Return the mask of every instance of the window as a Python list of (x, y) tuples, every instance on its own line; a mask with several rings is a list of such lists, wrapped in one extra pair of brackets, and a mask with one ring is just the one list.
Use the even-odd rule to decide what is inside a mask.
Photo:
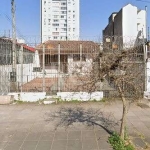
[[(73, 54), (73, 61), (80, 61), (80, 54)], [(82, 54), (81, 59), (81, 61), (86, 61), (86, 57), (85, 54)]]
[(56, 22), (60, 21), (57, 19), (52, 20), (55, 22)]
[(59, 35), (59, 32), (54, 32), (51, 34), (55, 35)]
[(57, 39), (56, 35), (55, 37), (54, 35), (54, 39)]
[(60, 25), (56, 23), (54, 24), (52, 25), (54, 26), (58, 26)]
[(66, 28), (62, 28), (63, 31), (67, 31), (67, 29)]
[(61, 7), (61, 10), (67, 10), (67, 7)]
[(80, 54), (73, 54), (73, 61), (80, 61)]
[(66, 11), (63, 11), (60, 13), (65, 14), (66, 14)]
[(59, 16), (58, 15), (54, 15), (54, 18), (58, 18)]

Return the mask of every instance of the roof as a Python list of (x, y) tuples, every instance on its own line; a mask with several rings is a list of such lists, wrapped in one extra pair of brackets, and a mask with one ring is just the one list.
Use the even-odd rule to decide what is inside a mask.
[[(24, 48), (29, 51), (34, 52), (35, 52), (35, 48), (25, 45), (27, 44), (16, 43), (17, 46), (19, 46), (23, 45)], [(0, 37), (0, 40), (6, 41), (7, 42), (8, 41), (12, 43), (12, 39), (10, 38), (4, 37)], [(1, 45), (1, 41), (0, 43)]]
[(35, 48), (27, 46), (28, 45), (23, 45), (24, 48), (32, 52), (35, 52)]
[(92, 41), (58, 41), (48, 40), (50, 41), (46, 41), (46, 42), (39, 45), (34, 49), (36, 49), (40, 52), (38, 53), (42, 52), (43, 46), (44, 44), (45, 46), (45, 51), (50, 53), (51, 55), (58, 54), (58, 47), (60, 43), (60, 49), (61, 49), (60, 53), (63, 54), (78, 53), (80, 52), (80, 48), (82, 45), (82, 53), (88, 53), (95, 52), (95, 51), (100, 49), (100, 48), (99, 44), (96, 43)]

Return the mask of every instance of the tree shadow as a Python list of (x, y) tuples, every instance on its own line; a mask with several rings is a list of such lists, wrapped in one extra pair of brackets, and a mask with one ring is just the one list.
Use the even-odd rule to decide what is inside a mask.
[(48, 121), (56, 121), (56, 124), (55, 129), (57, 129), (59, 127), (65, 127), (66, 129), (71, 126), (72, 126), (76, 123), (81, 123), (89, 127), (95, 126), (100, 127), (106, 131), (107, 133), (112, 134), (113, 130), (115, 126), (119, 125), (118, 123), (113, 116), (112, 113), (105, 113), (99, 110), (99, 109), (94, 108), (84, 109), (83, 107), (79, 107), (78, 106), (74, 107), (61, 107), (56, 111), (53, 113), (47, 113), (48, 119), (45, 120)]

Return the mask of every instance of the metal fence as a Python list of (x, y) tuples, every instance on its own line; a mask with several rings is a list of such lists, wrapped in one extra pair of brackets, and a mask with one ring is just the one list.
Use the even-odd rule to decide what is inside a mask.
[[(4, 95), (10, 92), (45, 92), (48, 94), (55, 94), (61, 91), (65, 92), (69, 92), (73, 91), (74, 85), (78, 82), (76, 77), (76, 73), (77, 73), (84, 77), (84, 73), (89, 71), (93, 64), (93, 58), (98, 55), (100, 51), (111, 52), (117, 49), (122, 49), (124, 48), (116, 45), (118, 44), (110, 43), (107, 36), (107, 40), (102, 42), (97, 43), (90, 41), (49, 41), (43, 44), (40, 44), (34, 48), (29, 47), (23, 44), (16, 44), (16, 70), (14, 73), (12, 69), (13, 64), (12, 59), (12, 41), (9, 39), (0, 38), (0, 95)], [(140, 59), (144, 57), (143, 47), (140, 43), (139, 50), (139, 56), (136, 56), (137, 59), (143, 63), (143, 59)], [(110, 91), (114, 91), (116, 89), (111, 87), (108, 80), (108, 85), (102, 90), (106, 91), (105, 93), (106, 97)], [(79, 88), (75, 91), (80, 90)]]

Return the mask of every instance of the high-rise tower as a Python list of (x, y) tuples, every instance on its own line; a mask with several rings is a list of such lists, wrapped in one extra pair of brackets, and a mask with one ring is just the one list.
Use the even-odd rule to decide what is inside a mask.
[(49, 40), (78, 40), (79, 38), (79, 20), (80, 16), (79, 11), (79, 0), (41, 0), (41, 42), (43, 42)]

